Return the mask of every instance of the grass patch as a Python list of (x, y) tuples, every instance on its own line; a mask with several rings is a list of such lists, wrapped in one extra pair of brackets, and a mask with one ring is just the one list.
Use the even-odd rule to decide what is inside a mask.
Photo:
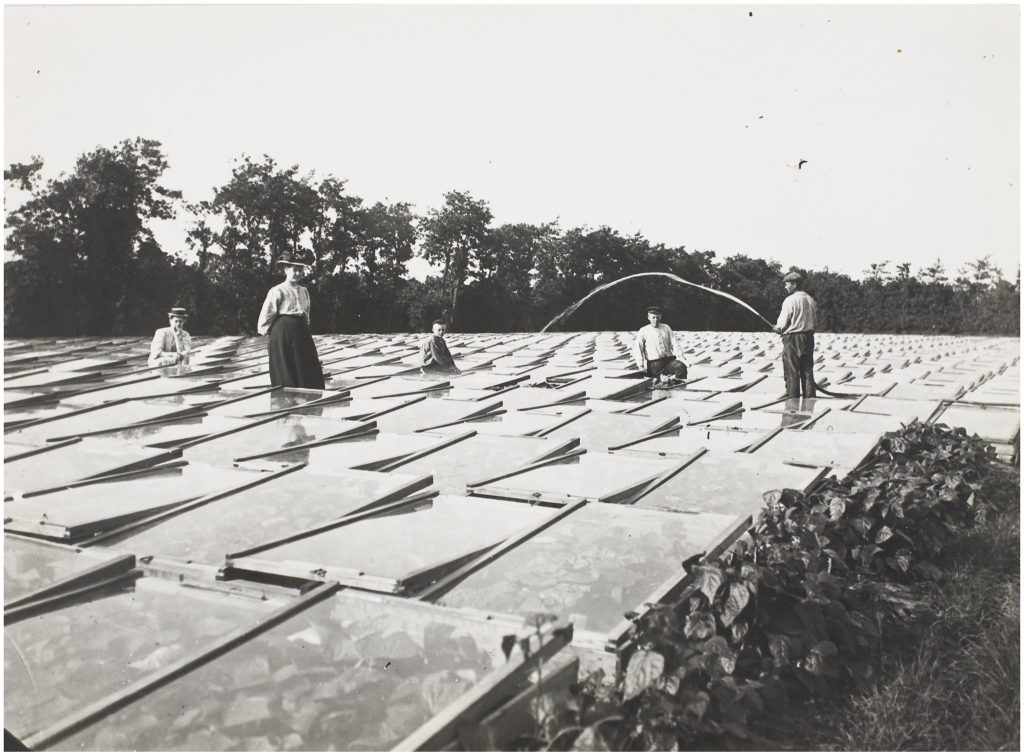
[(921, 606), (917, 619), (907, 632), (888, 638), (882, 681), (841, 703), (820, 705), (787, 718), (788, 742), (797, 749), (959, 751), (1018, 751), (1020, 746), (1020, 546), (1019, 471), (1003, 466), (987, 494), (993, 505), (987, 518), (951, 545), (942, 558), (948, 574), (941, 583), (919, 585), (914, 589)]

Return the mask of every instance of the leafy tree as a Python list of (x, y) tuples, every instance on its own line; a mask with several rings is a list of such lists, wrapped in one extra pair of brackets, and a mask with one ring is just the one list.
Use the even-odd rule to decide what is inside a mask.
[(408, 274), (407, 263), (412, 259), (417, 238), (416, 219), (408, 202), (389, 205), (378, 202), (371, 207), (361, 210), (358, 215), (357, 247), (360, 284), (365, 292), (366, 305), (381, 327), (389, 331), (395, 327), (398, 309), (397, 298)]
[[(158, 248), (148, 224), (154, 219), (172, 219), (181, 194), (159, 183), (167, 164), (159, 142), (140, 138), (122, 141), (113, 147), (100, 147), (80, 157), (71, 173), (43, 183), (39, 177), (42, 161), (12, 165), (5, 172), (5, 180), (31, 194), (28, 200), (7, 215), (9, 233), (7, 247), (14, 259), (5, 266), (6, 321), (10, 331), (25, 334), (110, 334), (139, 331), (149, 319), (153, 308), (163, 311), (175, 298), (174, 263)], [(140, 310), (131, 307), (142, 272), (164, 282)]]
[(458, 297), (467, 281), (467, 277), (479, 271), (479, 254), (487, 244), (489, 225), (493, 217), (488, 205), (485, 201), (475, 199), (466, 192), (452, 191), (445, 194), (445, 205), (440, 209), (432, 209), (420, 222), (422, 252), (426, 260), (442, 268), (441, 284), (441, 296), (447, 308), (449, 319), (454, 323), (457, 318)]

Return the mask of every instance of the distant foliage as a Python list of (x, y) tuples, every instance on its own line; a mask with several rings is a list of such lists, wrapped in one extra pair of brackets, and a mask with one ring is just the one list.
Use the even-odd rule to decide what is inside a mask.
[[(624, 236), (610, 227), (561, 229), (557, 223), (495, 225), (488, 203), (461, 190), (446, 193), (443, 205), (417, 217), (407, 202), (367, 204), (346, 190), (345, 180), (278, 164), (270, 157), (242, 156), (211, 200), (190, 202), (160, 182), (168, 163), (158, 142), (137, 138), (81, 156), (70, 174), (42, 182), (42, 160), (10, 165), (3, 175), (9, 187), (30, 197), (7, 215), (7, 256), (5, 264), (5, 326), (10, 336), (141, 335), (162, 324), (168, 307), (177, 302), (194, 310), (188, 326), (194, 334), (253, 333), (265, 291), (282, 277), (275, 263), (286, 250), (311, 251), (317, 262), (306, 284), (311, 290), (313, 332), (389, 332), (427, 329), (432, 319), (445, 315), (459, 331), (535, 331), (599, 285), (634, 273), (663, 271), (733, 294), (773, 321), (784, 297), (781, 265), (740, 254), (718, 260), (716, 253), (655, 244), (640, 235)], [(826, 269), (809, 271), (807, 289), (819, 303), (820, 331), (1017, 335), (1019, 331), (1019, 278), (1011, 284), (985, 255), (950, 277), (939, 260), (913, 274), (908, 263), (871, 263), (861, 281)], [(666, 321), (678, 330), (760, 330), (765, 326), (748, 311), (721, 298), (659, 278), (639, 278), (597, 296), (555, 327), (562, 330), (631, 329), (643, 324), (646, 305), (662, 305)], [(178, 216), (188, 218), (187, 249), (164, 250), (154, 238), (153, 223)], [(430, 263), (439, 272), (422, 282), (409, 277), (407, 266), (415, 257)]]

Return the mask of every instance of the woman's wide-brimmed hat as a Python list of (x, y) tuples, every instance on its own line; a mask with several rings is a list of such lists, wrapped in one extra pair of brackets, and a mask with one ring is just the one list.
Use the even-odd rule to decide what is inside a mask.
[(287, 251), (282, 254), (276, 264), (283, 265), (289, 265), (311, 269), (312, 267), (313, 257), (311, 253), (301, 249), (293, 251)]
[(181, 307), (172, 307), (168, 313), (168, 317), (173, 317), (186, 318), (189, 316), (188, 312), (185, 308)]

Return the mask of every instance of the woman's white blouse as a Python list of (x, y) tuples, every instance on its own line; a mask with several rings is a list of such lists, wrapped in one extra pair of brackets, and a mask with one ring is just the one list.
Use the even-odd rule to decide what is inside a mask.
[(308, 292), (305, 287), (284, 282), (275, 286), (269, 290), (261, 311), (257, 328), (259, 334), (267, 336), (275, 319), (280, 315), (303, 315), (309, 324), (310, 300)]

